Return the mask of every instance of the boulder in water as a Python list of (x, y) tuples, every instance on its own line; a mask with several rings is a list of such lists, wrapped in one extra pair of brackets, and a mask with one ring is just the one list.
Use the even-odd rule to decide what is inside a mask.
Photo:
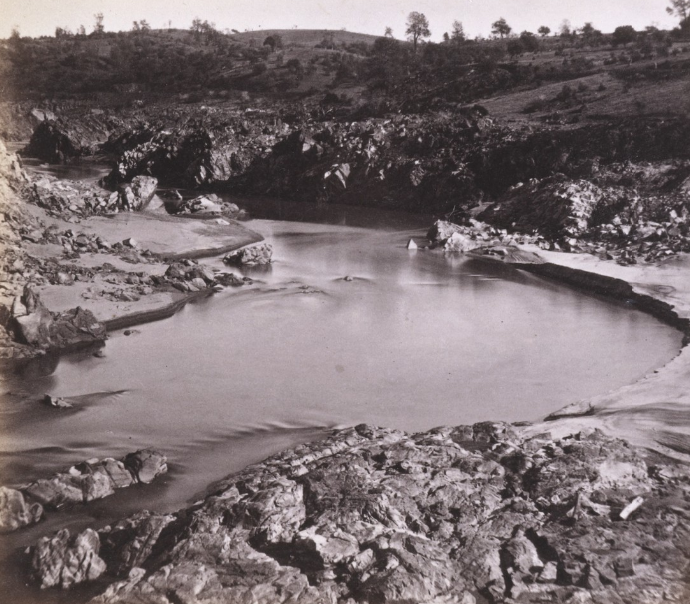
[(157, 451), (150, 449), (144, 449), (128, 455), (123, 460), (124, 465), (132, 474), (137, 481), (143, 483), (147, 484), (151, 482), (159, 475), (167, 472), (167, 458)]
[(0, 533), (13, 531), (19, 528), (33, 524), (39, 521), (43, 515), (43, 508), (39, 503), (28, 504), (20, 491), (5, 487), (0, 487)]
[(262, 243), (258, 245), (245, 247), (239, 250), (234, 251), (226, 255), (223, 259), (225, 263), (230, 264), (250, 266), (259, 265), (266, 265), (271, 263), (272, 259), (272, 246), (268, 243)]

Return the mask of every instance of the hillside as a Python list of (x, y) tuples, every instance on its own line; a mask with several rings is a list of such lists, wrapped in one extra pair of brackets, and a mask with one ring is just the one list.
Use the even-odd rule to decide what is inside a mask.
[[(517, 38), (422, 44), (416, 53), (410, 43), (351, 32), (327, 30), (268, 30), (226, 34), (204, 24), (196, 30), (147, 30), (84, 36), (67, 34), (58, 37), (14, 38), (0, 44), (0, 100), (15, 101), (32, 99), (91, 100), (101, 105), (119, 102), (119, 108), (144, 102), (211, 102), (219, 99), (242, 100), (249, 94), (279, 100), (312, 98), (320, 101), (328, 92), (342, 99), (371, 102), (377, 112), (395, 111), (414, 112), (443, 108), (444, 104), (488, 102), (494, 111), (540, 115), (571, 110), (585, 105), (599, 115), (621, 110), (637, 113), (686, 111), (686, 103), (674, 101), (658, 106), (655, 89), (659, 86), (669, 90), (666, 98), (682, 99), (687, 90), (689, 41), (678, 32), (640, 31), (633, 40), (622, 44), (607, 34), (590, 40), (581, 36), (540, 38), (523, 35)], [(635, 95), (632, 91), (647, 86), (647, 92)], [(563, 85), (572, 81), (570, 93)], [(564, 99), (552, 101), (561, 92)], [(510, 94), (522, 95), (512, 101)]]

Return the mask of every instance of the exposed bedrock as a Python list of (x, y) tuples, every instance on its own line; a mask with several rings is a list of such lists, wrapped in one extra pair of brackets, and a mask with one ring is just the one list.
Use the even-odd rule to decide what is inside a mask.
[[(90, 534), (87, 556), (98, 554), (107, 567), (104, 577), (113, 582), (92, 604), (203, 602), (473, 602), (480, 596), (491, 602), (571, 602), (620, 603), (685, 602), (688, 595), (690, 477), (687, 468), (643, 455), (624, 442), (591, 430), (556, 439), (548, 434), (525, 438), (519, 429), (503, 423), (441, 428), (414, 435), (362, 425), (335, 433), (331, 438), (277, 455), (219, 483), (206, 499), (173, 515), (140, 513), (101, 531), (98, 548)], [(53, 576), (42, 571), (34, 562), (38, 576)]]
[[(143, 127), (137, 137), (128, 132), (118, 143), (111, 141), (120, 154), (116, 167), (106, 179), (111, 187), (138, 174), (149, 174), (175, 185), (222, 188), (253, 195), (268, 195), (300, 200), (363, 204), (425, 212), (454, 212), (461, 215), (488, 199), (501, 204), (501, 211), (486, 216), (496, 217), (496, 224), (505, 228), (518, 220), (523, 232), (541, 228), (549, 238), (575, 237), (590, 221), (601, 224), (626, 207), (641, 208), (660, 204), (654, 196), (668, 197), (690, 174), (690, 122), (685, 119), (630, 118), (566, 129), (502, 124), (485, 114), (481, 107), (468, 107), (451, 114), (403, 115), (349, 122), (324, 121), (287, 124), (257, 120), (247, 131), (236, 124), (207, 120), (170, 129)], [(530, 189), (510, 190), (536, 178)], [(595, 200), (604, 212), (599, 214), (593, 208)], [(536, 208), (529, 201), (529, 196), (537, 197)]]
[(117, 118), (101, 110), (92, 110), (85, 113), (81, 111), (58, 111), (59, 116), (48, 110), (35, 109), (31, 112), (33, 120), (38, 122), (32, 133), (29, 143), (22, 153), (52, 163), (62, 163), (85, 156), (92, 155), (99, 150), (101, 145), (105, 143), (112, 132), (127, 128), (126, 120), (131, 118)]
[(283, 125), (266, 124), (246, 125), (226, 121), (221, 125), (211, 124), (202, 127), (198, 125), (182, 125), (171, 129), (155, 128), (144, 125), (132, 132), (126, 132), (110, 139), (104, 148), (117, 151), (119, 155), (115, 167), (103, 181), (103, 185), (113, 188), (120, 183), (142, 174), (155, 176), (167, 183), (191, 187), (206, 187), (228, 182), (231, 178), (243, 173), (254, 159), (267, 152), (276, 140), (276, 135), (285, 132)]

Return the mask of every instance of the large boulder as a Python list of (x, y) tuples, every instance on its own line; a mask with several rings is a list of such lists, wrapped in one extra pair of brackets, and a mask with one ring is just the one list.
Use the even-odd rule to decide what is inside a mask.
[(261, 244), (245, 247), (227, 254), (223, 259), (225, 263), (233, 265), (243, 265), (247, 266), (266, 265), (272, 263), (272, 246), (268, 243), (261, 243)]
[(201, 216), (208, 215), (219, 215), (223, 213), (223, 208), (222, 201), (216, 194), (205, 194), (185, 201), (177, 206), (176, 213), (186, 214), (187, 213)]
[(148, 176), (137, 176), (132, 179), (130, 184), (122, 188), (119, 195), (119, 209), (126, 211), (139, 211), (144, 210), (155, 194), (158, 182), (156, 178)]
[(164, 473), (168, 470), (166, 457), (157, 451), (150, 449), (144, 449), (128, 455), (123, 459), (124, 465), (131, 473), (135, 480), (141, 483), (147, 484), (151, 482), (159, 475)]
[(79, 307), (60, 313), (51, 313), (42, 302), (39, 295), (33, 286), (29, 284), (24, 287), (22, 295), (15, 298), (11, 311), (10, 327), (14, 332), (16, 341), (38, 348), (67, 349), (104, 341), (107, 336), (105, 326), (97, 320), (91, 311)]
[(42, 537), (31, 551), (31, 563), (32, 571), (41, 588), (58, 586), (65, 589), (77, 584), (95, 580), (105, 572), (106, 568), (105, 562), (99, 557), (100, 543), (99, 534), (90, 528), (72, 537), (67, 529), (63, 529), (52, 537)]
[(433, 243), (439, 244), (443, 245), (454, 233), (461, 232), (462, 228), (458, 225), (445, 220), (437, 220), (432, 226), (427, 233), (427, 238)]
[(467, 252), (481, 247), (482, 243), (466, 235), (456, 232), (455, 232), (445, 241), (443, 250), (449, 252)]
[(105, 326), (99, 322), (90, 310), (77, 307), (60, 313), (53, 314), (53, 320), (50, 326), (50, 337), (49, 346), (58, 349), (66, 349), (84, 346), (103, 341), (108, 337)]
[(49, 347), (51, 342), (50, 333), (53, 320), (51, 314), (41, 301), (39, 295), (32, 286), (26, 285), (21, 296), (16, 297), (12, 306), (12, 319), (14, 323), (14, 331), (17, 341), (36, 347), (43, 348)]
[(30, 504), (26, 502), (22, 493), (17, 490), (5, 487), (0, 487), (0, 533), (9, 532), (38, 522), (43, 517), (43, 509), (41, 505), (37, 503)]

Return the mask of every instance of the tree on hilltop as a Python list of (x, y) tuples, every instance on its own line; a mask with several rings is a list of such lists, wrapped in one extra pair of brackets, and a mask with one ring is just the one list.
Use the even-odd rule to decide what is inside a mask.
[(466, 40), (466, 36), (465, 36), (463, 24), (459, 21), (455, 20), (452, 25), (452, 29), (450, 37), (452, 41), (457, 43), (462, 42)]
[(620, 26), (615, 29), (612, 36), (612, 41), (614, 46), (623, 45), (630, 43), (635, 41), (637, 37), (637, 32), (632, 26), (628, 25), (626, 26)]
[(523, 52), (537, 52), (540, 47), (540, 43), (537, 37), (531, 32), (527, 31), (523, 31), (519, 37), (520, 42), (523, 48)]
[(416, 11), (410, 13), (408, 16), (406, 33), (409, 39), (413, 42), (414, 51), (416, 54), (418, 42), (421, 38), (426, 38), (430, 36), (429, 23), (425, 15)]
[(391, 27), (389, 26), (388, 25), (385, 29), (384, 37), (389, 38), (393, 38), (393, 31)]
[(102, 12), (94, 15), (95, 22), (94, 25), (93, 33), (100, 34), (104, 33), (104, 16)]
[(199, 17), (193, 19), (190, 29), (193, 35), (195, 40), (199, 41), (203, 37), (205, 40), (205, 44), (208, 45), (210, 41), (219, 38), (220, 32), (215, 27), (215, 23), (211, 23), (207, 20), (202, 21)]
[(134, 21), (133, 24), (132, 31), (139, 32), (144, 31), (144, 32), (152, 30), (150, 26), (146, 20), (141, 20), (139, 21)]
[(495, 21), (492, 25), (492, 34), (499, 35), (502, 39), (511, 33), (512, 29), (505, 20), (502, 16), (499, 20)]
[(547, 36), (551, 33), (551, 29), (547, 26), (541, 26), (537, 31), (542, 37), (546, 37)]

